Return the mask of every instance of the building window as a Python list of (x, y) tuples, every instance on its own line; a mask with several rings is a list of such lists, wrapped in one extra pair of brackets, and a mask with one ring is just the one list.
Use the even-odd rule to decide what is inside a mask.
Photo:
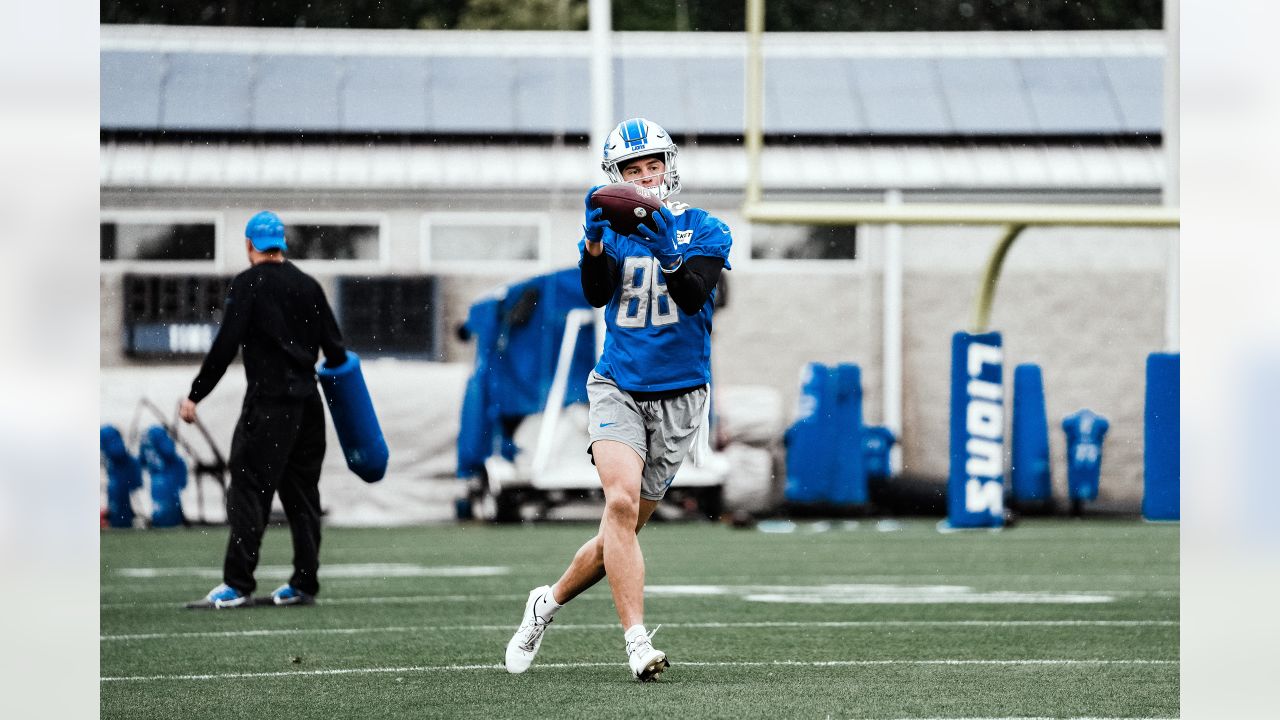
[(424, 258), (428, 263), (509, 262), (539, 262), (543, 257), (543, 248), (549, 233), (548, 219), (544, 216), (525, 214), (500, 214), (478, 215), (472, 214), (444, 215), (434, 214), (424, 219)]
[(440, 359), (438, 324), (439, 310), (435, 278), (424, 276), (369, 277), (365, 276), (344, 276), (337, 279), (338, 318), (346, 346), (363, 355), (389, 355)]
[(125, 355), (142, 358), (187, 358), (200, 356), (207, 352), (218, 329), (230, 278), (208, 275), (142, 275), (126, 274), (123, 278), (124, 300)]
[(756, 224), (751, 227), (751, 259), (851, 260), (856, 258), (857, 225), (827, 226)]
[(287, 254), (292, 260), (379, 260), (381, 255), (380, 228), (378, 224), (344, 224), (290, 223), (286, 222)]
[(187, 222), (183, 223), (110, 221), (100, 223), (100, 260), (107, 261), (124, 260), (153, 261), (214, 260), (216, 247), (216, 225), (212, 222)]

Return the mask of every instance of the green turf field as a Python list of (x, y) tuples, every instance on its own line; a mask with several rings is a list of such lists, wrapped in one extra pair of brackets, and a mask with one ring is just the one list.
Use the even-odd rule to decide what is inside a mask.
[[(1176, 717), (1179, 712), (1179, 528), (1131, 521), (1027, 520), (1009, 531), (942, 534), (924, 519), (883, 527), (872, 521), (800, 525), (788, 535), (702, 523), (654, 523), (641, 536), (647, 563), (646, 623), (673, 663), (658, 684), (632, 682), (606, 584), (595, 587), (558, 613), (533, 667), (525, 675), (509, 676), (499, 665), (530, 588), (554, 580), (579, 544), (594, 532), (590, 525), (452, 526), (385, 529), (327, 529), (322, 550), (322, 593), (315, 607), (191, 611), (180, 608), (218, 583), (225, 528), (104, 533), (101, 542), (101, 705), (103, 718), (631, 718), (745, 718)], [(282, 583), (289, 556), (287, 529), (268, 530), (258, 592), (265, 593)]]

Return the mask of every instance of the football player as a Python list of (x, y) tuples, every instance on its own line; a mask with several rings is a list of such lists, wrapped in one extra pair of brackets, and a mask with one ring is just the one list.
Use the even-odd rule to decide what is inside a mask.
[(605, 508), (598, 532), (577, 551), (565, 573), (554, 583), (530, 591), (519, 628), (506, 646), (506, 670), (523, 673), (533, 661), (548, 625), (561, 607), (606, 576), (624, 633), (630, 671), (638, 681), (654, 680), (670, 665), (665, 653), (655, 648), (644, 624), (643, 598), (645, 566), (637, 535), (667, 491), (686, 456), (706, 446), (713, 298), (720, 272), (729, 268), (730, 228), (704, 210), (670, 199), (681, 189), (676, 146), (664, 128), (641, 117), (621, 122), (608, 136), (603, 149), (602, 168), (612, 182), (631, 182), (662, 201), (663, 208), (652, 216), (656, 229), (641, 225), (634, 235), (618, 235), (589, 201), (597, 186), (587, 191), (584, 236), (579, 243), (581, 280), (584, 295), (594, 307), (605, 307), (606, 335), (603, 353), (588, 380), (590, 443), (588, 448), (604, 490)]

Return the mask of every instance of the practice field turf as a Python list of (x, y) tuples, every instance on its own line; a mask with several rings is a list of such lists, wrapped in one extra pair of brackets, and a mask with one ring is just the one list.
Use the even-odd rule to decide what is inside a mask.
[[(181, 608), (219, 582), (225, 528), (104, 533), (101, 542), (101, 705), (103, 718), (564, 718), (849, 718), (1176, 717), (1179, 712), (1178, 528), (1131, 521), (1030, 520), (1003, 532), (938, 533), (931, 521), (802, 523), (788, 534), (702, 523), (654, 523), (640, 535), (647, 562), (646, 622), (673, 663), (657, 684), (631, 681), (607, 585), (603, 582), (560, 611), (532, 668), (522, 676), (509, 675), (499, 665), (530, 588), (553, 581), (593, 526), (583, 524), (326, 530), (322, 554), (322, 593), (315, 607), (194, 611)], [(266, 536), (259, 594), (283, 583), (289, 558), (287, 529), (272, 527)]]

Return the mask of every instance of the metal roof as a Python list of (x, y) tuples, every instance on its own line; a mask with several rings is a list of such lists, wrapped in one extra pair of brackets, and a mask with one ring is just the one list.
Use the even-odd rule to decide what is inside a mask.
[[(581, 147), (505, 146), (454, 143), (444, 144), (261, 143), (257, 142), (174, 143), (107, 140), (100, 153), (100, 183), (103, 188), (206, 190), (251, 189), (292, 189), (302, 191), (445, 192), (459, 190), (557, 190), (572, 193), (603, 180), (594, 154)], [(830, 147), (767, 145), (762, 156), (763, 185), (770, 190), (830, 193), (891, 188), (910, 190), (1029, 190), (1158, 191), (1164, 180), (1165, 157), (1158, 147), (1122, 144), (1060, 145), (1018, 142), (978, 145), (923, 143)], [(690, 192), (740, 191), (746, 181), (746, 155), (740, 147), (685, 144), (680, 159), (682, 177)]]
[[(587, 135), (590, 129), (588, 34), (576, 32), (371, 31), (103, 26), (101, 48), (101, 127), (105, 130), (320, 133)], [(1044, 33), (766, 34), (765, 132), (772, 134), (850, 136), (1115, 135), (1160, 133), (1163, 41), (1159, 32)], [(678, 134), (742, 134), (745, 39), (740, 33), (615, 33), (614, 106), (619, 117), (646, 115)]]

